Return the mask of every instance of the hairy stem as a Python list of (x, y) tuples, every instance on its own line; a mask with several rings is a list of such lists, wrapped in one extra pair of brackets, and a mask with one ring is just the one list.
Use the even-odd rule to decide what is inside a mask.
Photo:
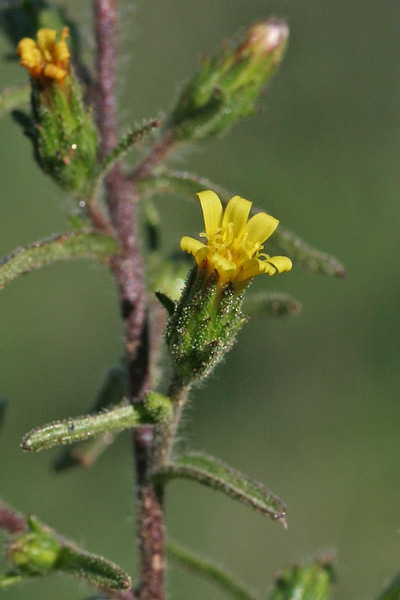
[[(106, 199), (112, 225), (121, 248), (120, 255), (112, 262), (112, 270), (118, 286), (124, 329), (131, 401), (138, 402), (149, 387), (149, 344), (146, 290), (137, 232), (136, 206), (139, 199), (135, 193), (132, 183), (125, 174), (121, 165), (117, 163), (110, 171), (105, 180)], [(154, 442), (152, 429), (143, 425), (134, 434), (134, 440), (138, 497), (138, 520), (141, 580), (137, 590), (137, 600), (163, 600), (165, 596), (164, 587), (164, 543), (165, 536), (162, 500), (148, 480), (148, 475), (153, 464)], [(109, 154), (117, 144), (116, 99), (116, 67), (118, 40), (118, 9), (116, 0), (94, 0), (94, 9), (97, 47), (96, 59), (97, 74), (96, 95), (97, 103), (96, 108), (99, 130), (102, 138), (101, 153), (102, 158)]]

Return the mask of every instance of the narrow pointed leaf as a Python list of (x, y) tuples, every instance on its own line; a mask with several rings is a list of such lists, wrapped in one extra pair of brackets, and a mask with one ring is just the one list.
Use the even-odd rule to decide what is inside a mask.
[(114, 149), (107, 156), (99, 167), (98, 176), (103, 177), (113, 165), (125, 155), (135, 144), (139, 142), (152, 131), (152, 130), (161, 126), (161, 121), (156, 119), (146, 121), (141, 125), (125, 134)]
[(268, 600), (329, 600), (332, 596), (332, 591), (334, 576), (332, 566), (330, 560), (316, 560), (304, 566), (297, 566), (286, 569), (279, 575), (268, 597)]
[[(101, 454), (105, 450), (111, 445), (114, 439), (114, 434), (109, 431), (95, 439), (91, 439), (81, 442), (74, 443), (62, 449), (53, 464), (53, 468), (57, 471), (63, 471), (75, 466), (80, 466), (89, 467), (93, 465)], [(120, 404), (127, 395), (127, 377), (126, 370), (120, 367), (113, 367), (107, 371), (103, 382), (98, 392), (94, 401), (89, 408), (88, 413), (98, 412), (111, 406), (116, 406)]]
[(23, 439), (21, 446), (24, 451), (36, 452), (59, 445), (69, 444), (109, 432), (117, 432), (143, 424), (156, 424), (169, 422), (172, 415), (172, 404), (169, 398), (157, 393), (149, 392), (143, 402), (135, 405), (124, 405), (101, 413), (73, 418), (51, 423), (35, 429), (28, 433)]
[(202, 577), (210, 581), (231, 597), (237, 600), (258, 600), (257, 594), (245, 586), (242, 582), (238, 581), (233, 575), (211, 561), (199, 556), (190, 550), (181, 545), (169, 540), (166, 545), (167, 557), (172, 561), (186, 569), (192, 573)]
[[(344, 278), (346, 273), (345, 268), (337, 258), (312, 247), (285, 228), (280, 225), (266, 245), (267, 252), (271, 255), (275, 254), (289, 256), (295, 265), (308, 271), (334, 277)], [(143, 194), (150, 196), (157, 193), (169, 193), (178, 194), (187, 199), (194, 199), (198, 192), (210, 189), (216, 192), (225, 205), (234, 194), (205, 178), (183, 171), (173, 171), (161, 168), (151, 176), (143, 179), (138, 183)], [(253, 212), (259, 212), (261, 209), (254, 209)]]
[(15, 109), (24, 105), (28, 104), (30, 99), (30, 85), (25, 83), (20, 85), (14, 86), (4, 89), (0, 91), (0, 118), (4, 116), (9, 113)]
[(58, 570), (60, 570), (83, 579), (94, 586), (102, 588), (128, 590), (131, 586), (131, 581), (127, 573), (115, 564), (105, 558), (80, 550), (69, 544), (65, 544), (62, 551), (58, 566)]
[(400, 600), (400, 572), (387, 586), (379, 596), (377, 600)]
[(175, 302), (165, 294), (157, 291), (155, 294), (157, 298), (162, 305), (164, 307), (170, 317), (174, 312), (175, 308)]
[(302, 305), (289, 295), (280, 293), (262, 293), (258, 294), (247, 294), (243, 306), (243, 310), (247, 316), (254, 317), (273, 317), (273, 318), (291, 315), (298, 315), (302, 308)]
[(17, 277), (56, 261), (68, 260), (79, 258), (93, 258), (106, 263), (114, 255), (118, 253), (118, 246), (113, 237), (102, 234), (91, 232), (73, 232), (55, 236), (30, 245), (24, 248), (18, 249), (0, 261), (0, 289), (4, 288), (10, 282)]
[(261, 484), (249, 478), (243, 474), (233, 469), (225, 463), (210, 456), (198, 453), (191, 453), (181, 457), (174, 463), (160, 467), (152, 474), (156, 482), (166, 483), (172, 479), (181, 478), (196, 481), (214, 489), (223, 492), (227, 495), (282, 523), (286, 528), (286, 509), (281, 500), (269, 491)]

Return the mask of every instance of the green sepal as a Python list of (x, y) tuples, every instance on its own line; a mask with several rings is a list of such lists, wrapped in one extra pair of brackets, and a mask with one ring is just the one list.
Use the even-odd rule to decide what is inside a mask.
[[(81, 442), (76, 442), (62, 449), (52, 465), (55, 471), (63, 471), (75, 466), (91, 467), (104, 450), (110, 447), (114, 439), (114, 433), (108, 432), (98, 437)], [(88, 412), (98, 412), (111, 406), (118, 406), (128, 394), (128, 386), (126, 369), (117, 366), (109, 369), (106, 374), (102, 384), (94, 400), (90, 406)]]
[(64, 572), (82, 579), (99, 588), (129, 590), (131, 583), (130, 578), (125, 571), (110, 561), (102, 557), (86, 552), (63, 538), (51, 528), (43, 524), (35, 517), (31, 516), (27, 520), (28, 531), (14, 536), (8, 542), (6, 548), (6, 555), (15, 573), (9, 573), (7, 577), (16, 576), (18, 582), (25, 578), (47, 575), (56, 572)]
[(170, 297), (165, 294), (161, 292), (155, 292), (155, 295), (161, 304), (165, 309), (170, 317), (171, 316), (172, 316), (175, 310), (175, 303)]
[(177, 103), (168, 118), (167, 126), (178, 140), (203, 140), (226, 131), (239, 119), (255, 112), (256, 102), (266, 82), (276, 70), (283, 57), (288, 35), (287, 26), (282, 22), (272, 20), (267, 22), (255, 24), (246, 31), (241, 42), (230, 47), (226, 44), (221, 53), (213, 58), (204, 59), (198, 73), (183, 89)]
[(167, 557), (175, 563), (188, 570), (191, 573), (203, 577), (211, 582), (232, 598), (239, 600), (258, 600), (257, 594), (250, 589), (244, 584), (236, 579), (233, 575), (211, 561), (202, 557), (185, 547), (168, 539), (166, 546)]
[(70, 71), (61, 85), (56, 82), (52, 82), (43, 89), (37, 80), (31, 80), (32, 88), (32, 105), (35, 128), (33, 143), (35, 157), (40, 167), (56, 181), (62, 188), (78, 197), (87, 197), (92, 190), (98, 149), (98, 137), (91, 110), (84, 105), (81, 88), (70, 67)]
[(36, 452), (56, 446), (70, 444), (110, 432), (118, 432), (145, 424), (153, 425), (164, 424), (171, 420), (173, 412), (171, 400), (167, 397), (155, 392), (148, 392), (142, 402), (132, 405), (125, 404), (100, 413), (67, 419), (50, 423), (32, 430), (25, 435), (21, 444), (23, 450), (29, 452)]
[(201, 453), (191, 453), (181, 457), (171, 464), (159, 467), (151, 474), (154, 480), (163, 484), (177, 478), (192, 480), (222, 492), (244, 504), (249, 506), (286, 526), (286, 509), (282, 501), (268, 490), (261, 484), (251, 479), (218, 459)]
[(17, 277), (56, 261), (80, 258), (93, 258), (107, 263), (112, 257), (118, 253), (118, 245), (113, 237), (89, 231), (80, 231), (61, 234), (34, 243), (24, 248), (19, 248), (0, 261), (0, 290)]
[[(346, 274), (345, 266), (335, 257), (312, 247), (286, 228), (280, 225), (268, 241), (267, 248), (270, 255), (279, 254), (290, 257), (294, 265), (307, 271), (334, 277), (344, 278)], [(170, 193), (178, 194), (184, 198), (193, 200), (198, 192), (212, 189), (217, 193), (224, 205), (235, 195), (222, 187), (207, 179), (185, 171), (176, 171), (160, 168), (154, 174), (143, 179), (138, 184), (141, 192), (147, 197), (157, 194)], [(261, 209), (255, 209), (253, 213), (259, 212)]]
[(241, 329), (246, 319), (241, 310), (243, 295), (236, 292), (231, 283), (221, 285), (217, 271), (209, 275), (206, 266), (199, 268), (196, 264), (189, 275), (184, 289), (172, 315), (168, 320), (165, 330), (165, 336), (170, 356), (175, 369), (184, 386), (206, 378), (231, 348), (235, 340), (237, 332)]
[(395, 577), (385, 588), (382, 593), (378, 596), (377, 600), (400, 600), (400, 572)]
[(30, 88), (29, 84), (19, 84), (21, 85), (11, 86), (0, 91), (0, 118), (8, 114), (15, 109), (22, 106), (28, 105), (30, 98)]
[(332, 596), (334, 577), (333, 567), (330, 559), (317, 559), (303, 566), (296, 566), (285, 569), (277, 578), (267, 600), (329, 600)]
[(247, 316), (252, 318), (257, 317), (270, 317), (274, 318), (292, 315), (298, 315), (302, 308), (302, 305), (290, 295), (281, 293), (261, 293), (257, 294), (247, 294), (243, 304), (243, 310)]

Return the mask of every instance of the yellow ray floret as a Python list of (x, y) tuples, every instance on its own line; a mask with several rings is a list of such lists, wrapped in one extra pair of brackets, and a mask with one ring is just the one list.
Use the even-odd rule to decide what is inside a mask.
[(63, 81), (68, 72), (68, 64), (70, 57), (70, 53), (65, 40), (69, 35), (69, 27), (64, 27), (61, 32), (59, 41), (56, 41), (57, 35), (57, 30), (43, 28), (38, 30), (37, 35), (37, 41), (30, 38), (24, 38), (19, 42), (16, 52), (20, 57), (20, 65), (28, 68), (31, 76), (44, 82), (47, 78), (59, 82)]
[[(193, 255), (198, 265), (207, 263), (207, 268), (212, 271), (217, 270), (221, 283), (231, 282), (237, 285), (244, 284), (257, 275), (264, 273), (271, 275), (288, 271), (292, 268), (292, 263), (289, 258), (282, 256), (276, 256), (272, 257), (262, 252), (264, 242), (273, 234), (279, 223), (277, 219), (265, 213), (258, 213), (248, 220), (252, 203), (238, 196), (233, 197), (226, 206), (225, 211), (219, 198), (214, 191), (205, 191), (197, 194), (201, 204), (205, 226), (205, 232), (201, 233), (200, 237), (205, 238), (205, 243), (190, 237), (185, 236), (181, 240), (181, 249)], [(206, 263), (202, 262), (207, 259)]]

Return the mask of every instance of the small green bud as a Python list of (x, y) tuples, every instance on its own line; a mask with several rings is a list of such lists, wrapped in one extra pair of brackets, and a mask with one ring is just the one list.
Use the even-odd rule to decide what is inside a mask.
[(243, 295), (237, 292), (231, 282), (221, 284), (219, 275), (216, 270), (210, 273), (205, 264), (202, 268), (195, 265), (188, 278), (185, 287), (172, 315), (167, 322), (165, 333), (168, 348), (173, 364), (183, 383), (188, 384), (206, 377), (230, 349), (234, 343), (236, 335), (246, 320), (241, 310)]
[(30, 523), (30, 532), (15, 537), (9, 544), (6, 551), (9, 560), (14, 568), (26, 575), (43, 575), (57, 568), (58, 562), (61, 556), (62, 550), (61, 544), (51, 531), (35, 522), (34, 524)]
[(167, 124), (174, 132), (177, 139), (206, 139), (224, 131), (240, 118), (254, 113), (257, 100), (265, 83), (274, 72), (283, 58), (289, 32), (286, 23), (275, 19), (255, 24), (245, 31), (244, 38), (239, 45), (222, 50), (220, 55), (204, 60), (199, 72), (184, 89), (171, 115)]
[(303, 566), (296, 566), (286, 569), (277, 579), (268, 600), (329, 600), (332, 596), (332, 590), (334, 579), (334, 574), (332, 564), (331, 557), (317, 559)]
[(143, 406), (145, 415), (144, 416), (144, 422), (161, 423), (167, 423), (172, 420), (174, 411), (172, 402), (169, 398), (157, 392), (148, 392), (144, 398)]

